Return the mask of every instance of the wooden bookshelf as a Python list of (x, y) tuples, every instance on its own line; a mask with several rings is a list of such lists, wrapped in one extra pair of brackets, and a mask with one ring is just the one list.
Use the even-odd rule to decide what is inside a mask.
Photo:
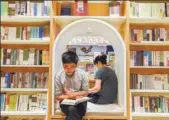
[[(125, 43), (127, 47), (128, 45), (127, 52), (128, 54), (129, 52), (129, 30), (128, 32), (129, 26), (129, 21), (128, 6), (129, 8), (128, 2), (122, 2), (121, 7), (121, 11), (120, 16), (113, 17), (109, 16), (108, 12), (109, 8), (108, 10), (109, 1), (92, 1), (88, 2), (88, 15), (86, 16), (61, 16), (59, 15), (60, 11), (57, 10), (60, 8), (60, 4), (65, 2), (63, 1), (59, 2), (53, 1), (53, 11), (52, 18), (53, 18), (50, 23), (51, 25), (50, 31), (51, 31), (50, 47), (51, 53), (55, 39), (57, 38), (59, 32), (63, 30), (62, 29), (71, 23), (78, 20), (83, 19), (98, 19), (106, 22), (114, 26), (118, 31), (121, 35)], [(93, 115), (87, 115), (83, 118), (90, 120), (91, 119), (121, 119), (130, 120), (130, 107), (129, 102), (130, 104), (129, 97), (130, 93), (128, 92), (126, 96), (127, 98), (126, 106), (127, 105), (126, 115), (122, 116), (108, 116), (104, 115), (102, 116), (91, 114)], [(52, 98), (50, 97), (52, 94), (52, 87), (49, 87), (48, 93), (49, 91), (48, 112), (48, 119), (61, 119), (65, 118), (65, 116), (56, 114), (54, 116), (53, 113), (54, 115), (52, 108), (53, 110)], [(128, 91), (129, 91), (129, 75), (127, 75), (127, 84), (126, 91)], [(52, 69), (52, 64), (50, 64), (49, 68), (49, 72), (50, 78), (48, 79), (52, 79), (51, 75)], [(92, 87), (94, 84), (94, 80), (91, 80), (89, 77), (89, 83)], [(69, 2), (73, 7), (74, 2), (70, 1)], [(129, 74), (129, 65), (127, 68), (127, 74)], [(52, 86), (52, 81), (49, 81), (49, 86)], [(127, 56), (127, 62), (129, 59), (129, 53)], [(52, 63), (52, 55), (50, 61), (50, 63)], [(67, 1), (64, 3), (68, 3), (68, 1)], [(106, 9), (106, 11), (103, 10)]]
[[(20, 111), (13, 112), (3, 111), (0, 113), (4, 116), (24, 116), (28, 115), (36, 117), (37, 116), (47, 116), (47, 120), (59, 118), (62, 119), (66, 116), (60, 115), (56, 115), (52, 116), (52, 97), (51, 99), (52, 93), (52, 57), (53, 45), (56, 38), (61, 30), (69, 24), (77, 20), (82, 19), (97, 19), (102, 20), (116, 27), (119, 32), (124, 40), (126, 47), (126, 64), (127, 62), (126, 71), (126, 95), (127, 99), (126, 103), (127, 107), (126, 112), (127, 110), (126, 116), (109, 116), (89, 115), (85, 116), (85, 119), (117, 119), (132, 120), (129, 118), (142, 117), (148, 117), (152, 118), (159, 117), (163, 118), (165, 117), (169, 117), (168, 113), (132, 113), (131, 111), (130, 94), (134, 95), (150, 94), (157, 95), (161, 94), (166, 95), (168, 94), (168, 90), (130, 90), (130, 77), (129, 77), (131, 73), (147, 75), (154, 74), (169, 74), (169, 67), (145, 66), (133, 66), (133, 67), (129, 65), (130, 61), (130, 51), (137, 50), (165, 51), (169, 51), (169, 42), (153, 42), (131, 43), (129, 32), (129, 29), (134, 28), (142, 29), (145, 28), (161, 28), (159, 27), (169, 28), (169, 18), (167, 17), (162, 18), (152, 17), (129, 17), (129, 1), (123, 1), (121, 7), (121, 11), (120, 16), (114, 17), (110, 17), (108, 11), (108, 5), (109, 1), (89, 1), (88, 6), (88, 16), (59, 16), (60, 10), (59, 12), (60, 3), (63, 3), (65, 1), (59, 2), (53, 1), (52, 8), (52, 16), (1, 16), (1, 26), (36, 26), (49, 25), (50, 35), (49, 40), (18, 40), (20, 41), (12, 40), (7, 40), (1, 41), (1, 48), (16, 48), (20, 49), (29, 48), (34, 48), (48, 50), (50, 51), (49, 65), (1, 65), (1, 71), (10, 72), (49, 72), (49, 79), (48, 84), (49, 88), (45, 89), (27, 89), (21, 88), (17, 89), (13, 88), (6, 89), (6, 88), (1, 89), (2, 92), (11, 93), (11, 92), (20, 93), (25, 93), (30, 92), (37, 93), (41, 92), (48, 93), (48, 114), (45, 112), (18, 112)], [(94, 80), (89, 79), (90, 84), (94, 85)], [(75, 2), (69, 1), (73, 6), (74, 3)]]
[[(130, 29), (143, 29), (162, 28), (169, 29), (169, 17), (131, 17), (129, 18), (130, 24), (129, 23)], [(130, 39), (130, 51), (142, 51), (146, 50), (151, 51), (169, 51), (169, 45), (168, 41), (150, 41), (132, 42)], [(169, 74), (169, 67), (167, 66), (130, 66), (130, 74), (151, 75), (154, 74)], [(167, 120), (169, 117), (169, 113), (149, 113), (143, 112), (145, 113), (139, 112), (132, 112), (131, 110), (131, 116), (132, 120), (160, 120)], [(169, 97), (169, 90), (161, 90), (139, 89), (131, 89), (130, 92), (131, 92), (131, 96), (162, 96)], [(135, 2), (142, 3), (147, 3), (145, 2), (152, 3), (163, 3), (167, 1), (133, 1)], [(130, 103), (131, 105), (133, 104), (131, 103)]]

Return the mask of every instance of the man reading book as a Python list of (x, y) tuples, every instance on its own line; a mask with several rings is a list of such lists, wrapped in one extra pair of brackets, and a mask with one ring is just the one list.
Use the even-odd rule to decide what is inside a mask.
[[(65, 99), (75, 99), (87, 96), (88, 86), (88, 78), (85, 72), (77, 68), (78, 58), (77, 54), (76, 53), (71, 51), (68, 51), (62, 54), (62, 56), (63, 70), (56, 75), (55, 78), (55, 91), (56, 99), (60, 101), (64, 100)], [(66, 120), (81, 120), (83, 116), (84, 116), (86, 112), (87, 102), (83, 102), (76, 105), (66, 105), (60, 104), (60, 107), (63, 113), (64, 112), (66, 115)]]

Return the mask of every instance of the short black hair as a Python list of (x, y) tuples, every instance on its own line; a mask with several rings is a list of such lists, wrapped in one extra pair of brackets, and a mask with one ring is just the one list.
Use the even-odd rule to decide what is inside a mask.
[(62, 63), (64, 64), (69, 63), (73, 63), (77, 64), (79, 59), (77, 54), (76, 53), (71, 51), (66, 51), (68, 52), (64, 52), (62, 55)]
[(107, 55), (103, 54), (102, 55), (98, 55), (94, 60), (94, 64), (98, 64), (98, 62), (101, 62), (103, 64), (107, 64), (107, 60), (105, 59), (107, 59)]

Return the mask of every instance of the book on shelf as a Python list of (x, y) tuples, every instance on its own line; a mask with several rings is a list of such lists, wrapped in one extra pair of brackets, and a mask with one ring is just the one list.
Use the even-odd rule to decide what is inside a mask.
[(133, 17), (133, 16), (140, 17), (168, 17), (169, 15), (169, 3), (144, 3), (134, 2), (130, 2), (130, 16)]
[(133, 112), (148, 113), (169, 113), (169, 98), (162, 96), (132, 96), (132, 110)]
[(120, 16), (121, 11), (120, 6), (121, 8), (121, 2), (119, 1), (113, 1), (109, 2), (109, 15), (112, 16)]
[(46, 72), (1, 72), (1, 88), (10, 88), (8, 89), (13, 88), (47, 88), (48, 77), (48, 73)]
[(133, 66), (169, 66), (169, 51), (150, 51), (144, 50), (146, 51), (130, 51), (130, 65)]
[(2, 93), (0, 94), (1, 98), (1, 111), (36, 111), (34, 112), (39, 111), (46, 111), (47, 109), (47, 94), (40, 94), (40, 93), (29, 95), (25, 95), (9, 94), (4, 94)]
[[(63, 2), (60, 3), (61, 5), (62, 6), (57, 8), (60, 10), (57, 10), (62, 12), (58, 13), (60, 15), (66, 15), (71, 16), (69, 15), (76, 16), (86, 16), (90, 15), (89, 13), (90, 9), (89, 11), (90, 8), (88, 7), (90, 3), (89, 4), (87, 0), (73, 0), (75, 1), (74, 3), (70, 3), (66, 1), (65, 3)], [(107, 7), (103, 6), (105, 5), (100, 5), (97, 7), (94, 6), (96, 5), (90, 4), (95, 7), (95, 11), (93, 13), (92, 11), (92, 16), (103, 16), (107, 15), (112, 16), (120, 16), (121, 12), (121, 3), (123, 2), (117, 1), (113, 1), (109, 3), (106, 3), (110, 5), (106, 5)]]
[(146, 75), (134, 74), (130, 74), (130, 89), (134, 89), (135, 91), (135, 89), (150, 90), (169, 90), (169, 74), (158, 74)]
[(87, 16), (88, 14), (88, 5), (87, 0), (75, 0), (75, 13), (74, 11), (75, 14), (73, 15), (78, 16)]
[(40, 50), (33, 48), (17, 49), (11, 49), (5, 48), (1, 48), (1, 65), (48, 65), (49, 63), (49, 51), (47, 50)]
[(37, 39), (42, 40), (49, 40), (49, 26), (47, 25), (38, 27), (34, 26), (30, 26), (20, 27), (15, 27), (1, 26), (1, 40), (33, 40)]
[(64, 99), (61, 103), (61, 104), (68, 105), (76, 105), (80, 103), (85, 102), (91, 99), (92, 98), (86, 97), (81, 97), (83, 98), (75, 99), (76, 100), (70, 99)]
[(159, 41), (162, 42), (169, 41), (169, 29), (164, 28), (160, 28), (144, 29), (138, 29), (134, 28), (136, 29), (132, 29), (130, 30), (131, 36), (131, 41), (134, 42), (146, 42), (151, 41), (155, 42)]
[(1, 1), (1, 16), (50, 16), (51, 12), (51, 10), (52, 2), (50, 1)]
[(60, 14), (58, 15), (64, 16), (68, 16), (72, 15), (72, 4), (70, 3), (61, 3)]

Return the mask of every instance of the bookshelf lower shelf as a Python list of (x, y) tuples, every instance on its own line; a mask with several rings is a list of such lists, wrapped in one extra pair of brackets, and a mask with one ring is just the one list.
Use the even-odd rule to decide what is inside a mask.
[(1, 115), (4, 116), (19, 116), (17, 115), (26, 116), (46, 116), (46, 112), (44, 111), (1, 111)]
[(132, 113), (132, 116), (135, 117), (165, 117), (163, 118), (168, 117), (169, 117), (169, 113), (139, 113), (136, 112)]

